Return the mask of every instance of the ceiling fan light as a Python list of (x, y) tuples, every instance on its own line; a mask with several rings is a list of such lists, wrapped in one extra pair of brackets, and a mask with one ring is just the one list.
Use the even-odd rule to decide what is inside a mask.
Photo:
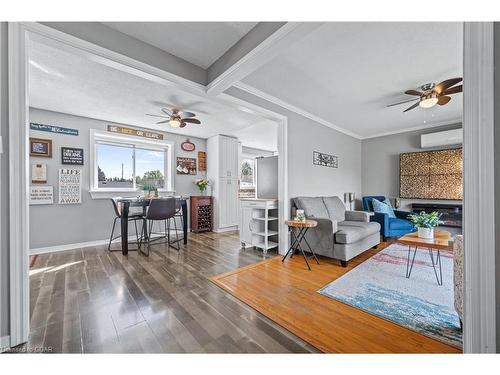
[(419, 106), (423, 108), (430, 108), (437, 104), (438, 102), (438, 98), (436, 94), (429, 94), (421, 99), (419, 103)]
[(179, 128), (181, 124), (181, 121), (177, 119), (173, 119), (169, 120), (169, 125), (174, 128)]

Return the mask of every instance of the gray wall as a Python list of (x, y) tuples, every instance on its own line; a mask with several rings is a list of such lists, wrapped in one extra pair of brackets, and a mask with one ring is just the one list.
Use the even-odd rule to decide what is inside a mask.
[(7, 22), (1, 22), (0, 25), (0, 122), (0, 130), (3, 140), (3, 154), (0, 154), (0, 226), (0, 263), (1, 267), (0, 272), (0, 310), (1, 319), (0, 324), (0, 337), (9, 334), (9, 253), (9, 225), (8, 218), (9, 208), (8, 204), (9, 200), (8, 190), (9, 186), (8, 171), (8, 89), (7, 85), (8, 81), (7, 55), (8, 51), (7, 44)]
[[(330, 128), (276, 105), (234, 87), (227, 90), (227, 94), (287, 116), (288, 120), (288, 179), (289, 197), (304, 196), (313, 196), (336, 195), (343, 199), (344, 192), (355, 192), (358, 197), (361, 193), (361, 141)], [(312, 164), (313, 150), (338, 156), (339, 160), (339, 169), (317, 166)]]
[[(437, 131), (453, 129), (461, 127), (461, 124), (445, 126), (397, 134), (362, 140), (362, 189), (363, 195), (383, 195), (393, 198), (399, 196), (399, 153), (412, 152), (424, 151), (420, 146), (420, 135)], [(461, 201), (417, 200), (405, 200), (401, 200), (401, 209), (409, 209), (409, 205), (413, 202), (421, 202), (461, 203)], [(446, 147), (439, 147), (434, 149), (442, 149)], [(447, 148), (453, 148), (458, 146), (451, 146)], [(424, 150), (432, 150), (433, 148), (429, 148)]]
[[(108, 239), (114, 215), (111, 203), (108, 199), (92, 199), (89, 192), (90, 183), (89, 154), (90, 141), (89, 136), (89, 129), (105, 130), (109, 122), (31, 108), (30, 113), (30, 122), (34, 122), (78, 129), (80, 136), (73, 136), (30, 130), (30, 136), (41, 138), (52, 139), (53, 147), (53, 158), (30, 157), (30, 164), (41, 163), (47, 164), (48, 184), (54, 186), (54, 205), (36, 205), (30, 206), (30, 248), (34, 249), (44, 247)], [(82, 181), (82, 204), (72, 205), (57, 205), (58, 189), (58, 168), (63, 167), (60, 163), (60, 150), (61, 146), (84, 148), (84, 161)], [(179, 146), (187, 137), (165, 132), (166, 139), (175, 142), (174, 161), (176, 156), (197, 157), (197, 151), (206, 151), (206, 140), (190, 137), (197, 149), (193, 152), (185, 152)], [(174, 175), (175, 193), (188, 196), (197, 194), (197, 188), (192, 182), (202, 175), (198, 172), (198, 176)]]

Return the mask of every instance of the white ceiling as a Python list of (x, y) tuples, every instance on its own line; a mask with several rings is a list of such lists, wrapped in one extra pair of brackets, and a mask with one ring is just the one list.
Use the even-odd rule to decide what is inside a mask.
[(417, 108), (404, 114), (403, 111), (413, 103), (387, 108), (386, 105), (410, 98), (402, 92), (429, 82), (439, 82), (449, 78), (462, 77), (462, 25), (458, 23), (326, 23), (290, 47), (286, 51), (245, 78), (243, 82), (323, 119), (327, 122), (356, 134), (363, 138), (420, 127), (452, 122), (462, 117), (462, 94), (454, 94), (449, 104), (428, 109)]
[(258, 23), (254, 22), (103, 22), (109, 27), (170, 53), (204, 69), (207, 69), (211, 65), (231, 47), (252, 29)]
[[(276, 150), (276, 143), (272, 144), (273, 132), (272, 122), (264, 119), (250, 110), (240, 109), (222, 103), (218, 100), (212, 100), (179, 90), (173, 87), (168, 87), (90, 60), (83, 56), (73, 53), (66, 47), (62, 49), (30, 40), (29, 45), (29, 100), (32, 107), (124, 124), (143, 127), (195, 137), (207, 138), (217, 134), (224, 134), (238, 136), (244, 145), (272, 151)], [(193, 111), (201, 121), (201, 125), (192, 124), (182, 129), (174, 129), (165, 124), (156, 125), (157, 120), (144, 114), (161, 114), (160, 107), (166, 107)], [(252, 132), (254, 124), (259, 131)]]

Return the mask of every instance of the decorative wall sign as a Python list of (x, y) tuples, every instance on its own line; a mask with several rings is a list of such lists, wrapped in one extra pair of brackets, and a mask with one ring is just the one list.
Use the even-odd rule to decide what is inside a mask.
[(188, 152), (194, 151), (196, 147), (194, 143), (190, 142), (190, 141), (188, 138), (186, 141), (181, 144), (181, 149)]
[(59, 204), (77, 204), (81, 203), (81, 179), (82, 169), (62, 168), (59, 171)]
[(205, 171), (207, 170), (206, 159), (206, 152), (202, 151), (199, 151), (198, 154), (198, 168), (200, 172)]
[(313, 164), (316, 165), (324, 166), (334, 168), (338, 168), (338, 157), (336, 156), (331, 155), (314, 151), (313, 154)]
[(30, 186), (30, 205), (34, 205), (53, 204), (53, 186)]
[(196, 160), (195, 158), (191, 158), (177, 157), (177, 166), (176, 168), (177, 174), (188, 175), (197, 175)]
[(30, 156), (45, 157), (51, 158), (52, 156), (52, 140), (48, 139), (32, 138), (30, 136)]
[(81, 148), (61, 147), (61, 164), (66, 165), (83, 165), (84, 163), (84, 150)]
[(47, 165), (45, 164), (33, 164), (32, 167), (32, 183), (36, 183), (43, 184), (47, 183)]
[(33, 130), (49, 132), (61, 134), (77, 136), (79, 135), (79, 131), (76, 129), (74, 129), (62, 127), (50, 125), (41, 124), (37, 123), (30, 123), (30, 129)]
[(108, 131), (111, 132), (129, 135), (147, 138), (159, 140), (163, 140), (164, 138), (163, 134), (143, 129), (137, 129), (118, 126), (110, 125), (108, 125), (107, 128)]

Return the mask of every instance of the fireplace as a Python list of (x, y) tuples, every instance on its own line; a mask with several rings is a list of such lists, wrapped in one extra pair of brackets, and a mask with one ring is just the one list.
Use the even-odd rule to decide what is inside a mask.
[(412, 211), (418, 213), (422, 211), (429, 213), (436, 211), (442, 214), (441, 219), (444, 223), (443, 226), (462, 228), (462, 204), (452, 204), (430, 203), (411, 203)]

